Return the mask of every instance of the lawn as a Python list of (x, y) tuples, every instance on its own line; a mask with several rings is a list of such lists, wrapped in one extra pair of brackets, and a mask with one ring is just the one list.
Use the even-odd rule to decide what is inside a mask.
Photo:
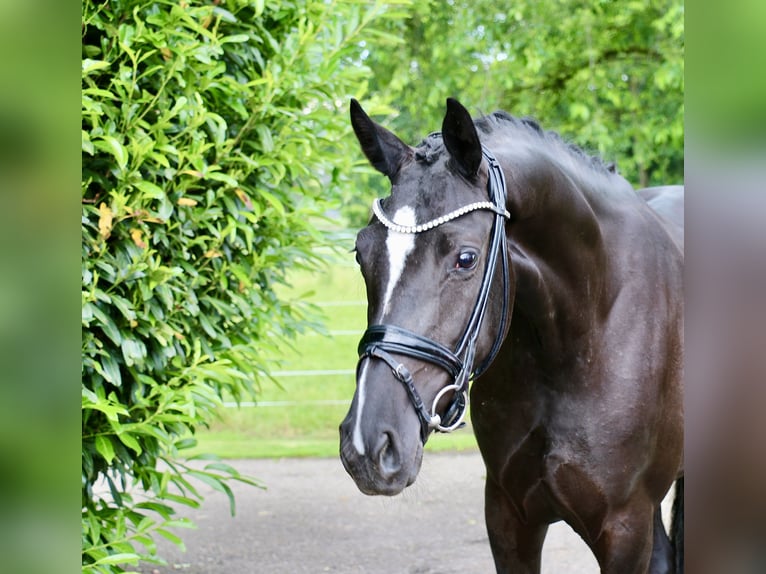
[[(291, 279), (291, 288), (283, 293), (287, 298), (303, 297), (318, 305), (325, 314), (328, 334), (306, 333), (297, 339), (293, 349), (280, 356), (281, 366), (273, 375), (278, 384), (265, 383), (255, 405), (236, 407), (229, 405), (220, 413), (221, 420), (197, 434), (198, 445), (194, 452), (214, 453), (225, 458), (260, 458), (320, 456), (333, 457), (338, 455), (338, 426), (348, 410), (355, 386), (356, 347), (366, 324), (366, 301), (363, 280), (350, 254), (323, 273), (296, 272)], [(450, 435), (438, 434), (431, 437), (427, 445), (428, 450), (464, 450), (477, 448), (468, 420), (467, 427)]]

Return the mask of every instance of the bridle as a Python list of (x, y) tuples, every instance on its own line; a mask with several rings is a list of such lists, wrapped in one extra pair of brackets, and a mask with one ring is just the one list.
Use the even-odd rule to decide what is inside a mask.
[[(398, 225), (386, 216), (378, 198), (373, 202), (373, 211), (377, 219), (387, 228), (398, 233), (415, 234), (425, 232), (473, 211), (482, 210), (492, 211), (495, 215), (491, 232), (490, 246), (478, 296), (464, 331), (454, 351), (431, 339), (394, 325), (376, 324), (368, 327), (358, 345), (359, 360), (357, 371), (365, 358), (378, 358), (390, 367), (395, 378), (403, 384), (421, 422), (421, 441), (425, 443), (431, 431), (450, 432), (462, 426), (467, 407), (469, 382), (482, 374), (495, 358), (502, 344), (507, 325), (509, 299), (508, 288), (509, 278), (504, 220), (511, 218), (506, 208), (506, 186), (503, 171), (493, 154), (482, 146), (483, 155), (489, 166), (487, 190), (490, 201), (472, 203), (425, 223), (410, 226)], [(503, 298), (502, 319), (490, 353), (478, 368), (474, 369), (476, 345), (486, 310), (492, 281), (496, 272), (498, 259), (500, 259), (503, 285)], [(442, 388), (434, 398), (430, 411), (425, 406), (414, 384), (412, 375), (405, 366), (391, 355), (402, 355), (432, 363), (447, 371), (453, 382)], [(451, 391), (455, 393), (443, 416), (436, 413), (437, 404), (444, 395)]]

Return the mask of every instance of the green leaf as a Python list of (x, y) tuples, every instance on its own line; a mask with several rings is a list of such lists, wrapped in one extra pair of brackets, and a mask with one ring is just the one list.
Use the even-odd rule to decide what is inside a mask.
[(224, 173), (214, 172), (209, 172), (206, 176), (206, 178), (216, 181), (220, 181), (226, 183), (231, 187), (237, 187), (239, 184), (236, 178)]
[(196, 447), (198, 443), (197, 439), (193, 437), (188, 437), (179, 440), (175, 442), (175, 448), (178, 450), (182, 450)]
[(95, 152), (95, 148), (90, 140), (89, 132), (82, 130), (82, 138), (81, 149), (85, 152), (92, 156)]
[(134, 436), (127, 432), (118, 432), (117, 436), (123, 444), (130, 448), (139, 456), (143, 451), (139, 443)]
[(135, 365), (142, 366), (146, 355), (146, 349), (143, 343), (132, 339), (123, 338), (121, 345), (122, 354), (126, 367), (131, 367)]
[(260, 140), (263, 152), (268, 154), (274, 150), (274, 144), (272, 136), (271, 131), (267, 125), (263, 124), (258, 124), (255, 128)]
[(149, 181), (143, 180), (134, 183), (133, 185), (149, 198), (154, 199), (158, 199), (160, 200), (165, 198), (166, 194), (164, 190), (155, 184)]
[(136, 314), (132, 307), (131, 303), (124, 298), (118, 295), (113, 293), (110, 298), (112, 303), (128, 321), (132, 321), (136, 319)]
[(162, 516), (164, 520), (169, 520), (175, 513), (174, 509), (170, 506), (166, 504), (162, 504), (154, 502), (143, 502), (136, 504), (136, 508), (144, 509), (153, 511)]
[(95, 440), (95, 446), (98, 453), (105, 459), (108, 464), (111, 464), (115, 456), (115, 452), (111, 440), (107, 437), (103, 435), (98, 435)]
[(225, 482), (220, 478), (209, 473), (198, 471), (190, 471), (189, 475), (207, 484), (218, 491), (226, 494), (229, 500), (230, 508), (230, 512), (232, 516), (235, 516), (236, 507), (233, 492), (226, 482)]
[(250, 37), (246, 34), (237, 34), (239, 35), (226, 36), (219, 41), (223, 44), (226, 43), (240, 43), (249, 41)]
[(128, 153), (124, 146), (113, 136), (100, 136), (99, 139), (93, 141), (93, 145), (98, 149), (106, 152), (112, 155), (115, 159), (120, 169), (124, 169), (126, 167), (128, 160)]
[[(83, 386), (82, 393), (82, 410), (95, 410), (104, 413), (109, 420), (118, 420), (118, 415), (127, 415), (128, 411), (123, 405), (110, 403), (107, 399), (97, 395)], [(103, 394), (103, 386), (101, 390)]]
[(101, 356), (100, 361), (104, 376), (106, 380), (116, 386), (121, 386), (122, 380), (120, 369), (118, 363), (113, 356), (107, 354)]
[(262, 188), (258, 190), (258, 194), (266, 200), (281, 216), (285, 216), (286, 212), (283, 203), (275, 196), (270, 192)]
[(225, 9), (219, 6), (213, 6), (213, 13), (224, 21), (231, 23), (237, 23), (237, 19), (232, 13)]
[(200, 502), (192, 498), (173, 494), (167, 492), (164, 496), (164, 498), (170, 501), (190, 507), (195, 509), (200, 507)]
[(117, 553), (105, 557), (96, 561), (93, 565), (99, 565), (103, 566), (105, 565), (136, 564), (140, 559), (140, 555), (133, 553)]
[(85, 58), (82, 62), (82, 75), (86, 76), (92, 72), (108, 68), (111, 64), (109, 62), (101, 60), (96, 60)]
[(159, 528), (155, 532), (171, 542), (182, 550), (185, 550), (185, 546), (181, 538), (165, 529)]
[(254, 8), (254, 17), (256, 18), (260, 17), (263, 13), (265, 8), (265, 0), (254, 0), (253, 4)]

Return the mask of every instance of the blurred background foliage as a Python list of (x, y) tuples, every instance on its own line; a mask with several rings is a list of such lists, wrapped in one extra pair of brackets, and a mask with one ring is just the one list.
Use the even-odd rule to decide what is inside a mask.
[(218, 461), (186, 461), (183, 450), (195, 445), (194, 433), (213, 419), (224, 398), (252, 398), (269, 375), (271, 351), (318, 322), (312, 308), (277, 296), (292, 269), (320, 269), (326, 262), (317, 255), (317, 246), (338, 246), (335, 229), (364, 224), (372, 197), (386, 193), (385, 181), (367, 166), (348, 127), (348, 98), (360, 98), (368, 112), (413, 145), (440, 126), (445, 98), (453, 95), (477, 115), (499, 109), (539, 119), (543, 125), (616, 163), (635, 186), (683, 181), (683, 6), (680, 1), (473, 1), (233, 0), (163, 2), (146, 0), (83, 1), (82, 20), (82, 534), (84, 571), (121, 571), (124, 565), (155, 557), (155, 534), (182, 543), (167, 527), (186, 525), (175, 519), (172, 503), (199, 505), (194, 479), (230, 494), (228, 480), (253, 481)]
[(396, 51), (367, 42), (364, 62), (371, 67), (370, 90), (376, 94), (388, 94), (387, 101), (399, 111), (397, 118), (387, 118), (385, 124), (410, 143), (417, 143), (422, 137), (439, 128), (446, 96), (453, 95), (477, 115), (503, 109), (517, 116), (534, 116), (543, 126), (616, 163), (621, 173), (637, 187), (683, 182), (684, 104), (684, 6), (679, 0), (619, 1), (610, 0), (438, 1), (413, 3), (408, 18), (389, 20), (383, 24), (389, 34), (403, 39)]

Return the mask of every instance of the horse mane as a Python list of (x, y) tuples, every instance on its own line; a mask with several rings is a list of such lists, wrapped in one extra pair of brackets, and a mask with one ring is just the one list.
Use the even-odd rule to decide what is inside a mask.
[[(515, 129), (522, 132), (527, 136), (537, 138), (546, 145), (563, 150), (582, 165), (588, 167), (598, 173), (609, 175), (617, 173), (616, 163), (612, 162), (607, 163), (598, 155), (590, 155), (581, 147), (571, 142), (566, 141), (558, 132), (551, 130), (544, 130), (536, 120), (529, 117), (517, 118), (502, 110), (499, 110), (474, 120), (476, 128), (487, 135), (499, 130)], [(431, 165), (439, 156), (443, 148), (440, 132), (435, 132), (426, 137), (417, 147), (415, 151), (416, 160)]]

